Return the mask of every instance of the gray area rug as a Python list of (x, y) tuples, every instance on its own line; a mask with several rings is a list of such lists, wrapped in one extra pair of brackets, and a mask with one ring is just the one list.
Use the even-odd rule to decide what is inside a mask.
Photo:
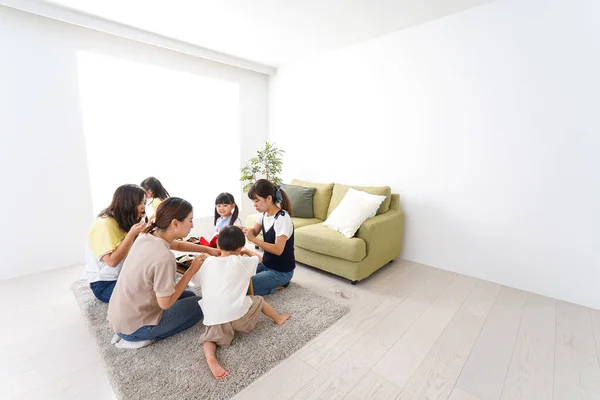
[(202, 322), (179, 334), (138, 350), (118, 349), (110, 344), (112, 333), (106, 320), (107, 305), (95, 299), (86, 280), (78, 280), (71, 287), (86, 319), (90, 330), (97, 344), (115, 393), (119, 399), (229, 399), (248, 385), (289, 356), (348, 312), (348, 307), (325, 297), (320, 296), (292, 282), (288, 288), (264, 298), (280, 312), (289, 312), (293, 316), (280, 328), (267, 317), (262, 315), (254, 331), (248, 334), (237, 333), (230, 348), (217, 350), (217, 356), (222, 365), (231, 373), (224, 381), (216, 381), (208, 369), (199, 339), (204, 329)]

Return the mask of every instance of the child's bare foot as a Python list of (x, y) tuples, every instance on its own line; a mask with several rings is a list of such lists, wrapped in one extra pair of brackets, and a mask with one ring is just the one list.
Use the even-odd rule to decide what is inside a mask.
[(215, 357), (208, 357), (207, 360), (210, 369), (214, 377), (218, 380), (220, 380), (225, 379), (228, 375), (229, 377), (229, 372), (226, 370), (221, 366), (220, 365)]
[(285, 314), (281, 314), (275, 321), (279, 326), (283, 325), (291, 316), (291, 314), (287, 313), (283, 313)]

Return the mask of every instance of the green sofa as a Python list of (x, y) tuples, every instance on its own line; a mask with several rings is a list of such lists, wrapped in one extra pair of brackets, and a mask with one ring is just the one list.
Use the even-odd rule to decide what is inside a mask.
[[(402, 242), (404, 216), (399, 203), (399, 195), (391, 193), (390, 187), (369, 187), (349, 186), (336, 183), (327, 184), (293, 180), (292, 185), (316, 188), (313, 203), (314, 218), (293, 218), (295, 230), (295, 253), (296, 261), (337, 275), (349, 279), (354, 284), (368, 276), (400, 255)], [(340, 203), (349, 187), (373, 194), (386, 196), (386, 200), (381, 204), (376, 216), (365, 221), (353, 237), (349, 238), (338, 232), (324, 226), (323, 222)], [(246, 227), (253, 227), (256, 223), (259, 214), (251, 214), (246, 221)]]

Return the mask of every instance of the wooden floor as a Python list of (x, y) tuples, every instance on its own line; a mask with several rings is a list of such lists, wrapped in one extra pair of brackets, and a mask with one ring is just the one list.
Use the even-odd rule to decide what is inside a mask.
[[(478, 400), (513, 399), (600, 399), (600, 311), (594, 310), (406, 261), (396, 261), (354, 287), (342, 279), (308, 267), (298, 266), (294, 281), (318, 293), (348, 304), (351, 308), (350, 313), (285, 361), (238, 394), (235, 399), (422, 399)], [(71, 267), (0, 282), (0, 306), (3, 322), (0, 326), (0, 399), (114, 399), (108, 378), (70, 290), (70, 283), (82, 276), (82, 267)], [(335, 284), (351, 296), (345, 300), (333, 293)]]

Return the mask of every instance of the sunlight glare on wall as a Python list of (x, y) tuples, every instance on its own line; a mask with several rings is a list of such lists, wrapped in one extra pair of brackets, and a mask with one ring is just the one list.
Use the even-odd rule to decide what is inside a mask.
[(215, 198), (219, 192), (227, 191), (240, 199), (241, 191), (239, 179), (240, 157), (239, 102), (239, 87), (237, 83), (209, 78), (190, 73), (80, 50), (78, 54), (78, 71), (81, 106), (94, 213), (98, 212), (109, 205), (115, 189), (123, 183), (139, 183), (148, 176), (156, 176), (173, 196), (185, 198), (193, 204), (196, 217), (212, 215)]

